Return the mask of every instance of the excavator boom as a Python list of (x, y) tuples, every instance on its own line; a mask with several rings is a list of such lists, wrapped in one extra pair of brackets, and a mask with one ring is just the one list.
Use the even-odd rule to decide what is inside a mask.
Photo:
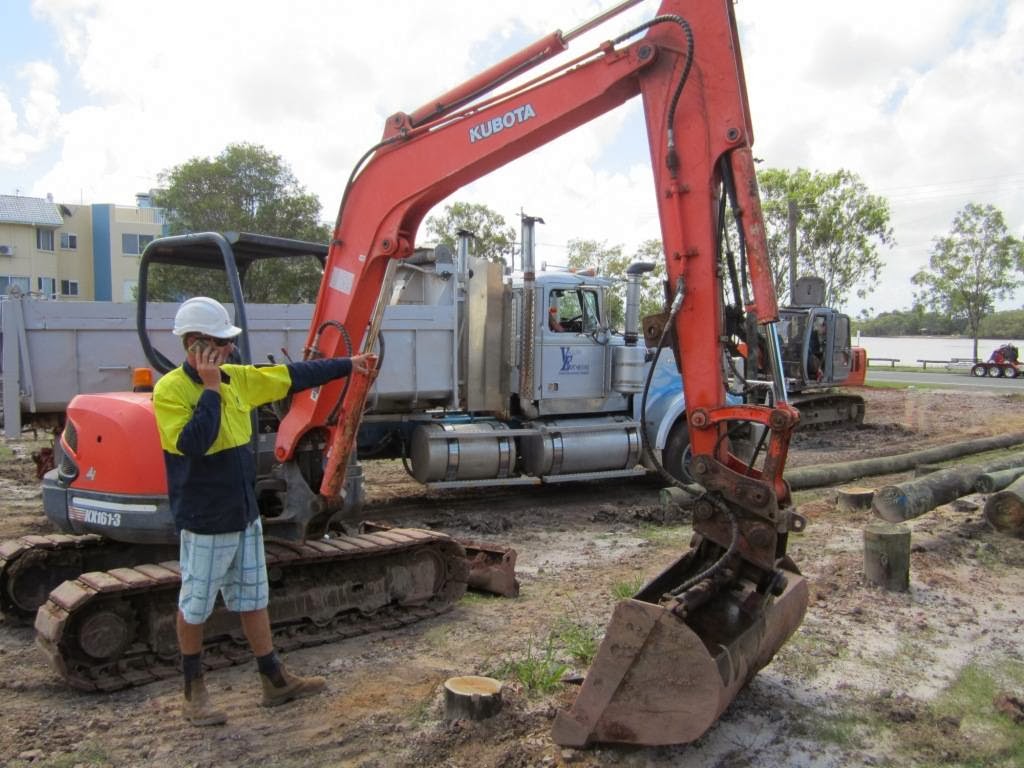
[[(343, 193), (307, 346), (307, 356), (337, 356), (374, 347), (390, 265), (412, 254), (418, 226), (429, 210), (459, 188), (638, 96), (642, 99), (673, 310), (670, 321), (686, 395), (693, 477), (705, 489), (695, 507), (695, 540), (690, 550), (632, 599), (619, 605), (575, 706), (556, 720), (555, 739), (577, 747), (593, 740), (648, 744), (681, 743), (700, 737), (756, 671), (766, 663), (803, 619), (808, 587), (785, 554), (788, 532), (801, 529), (804, 521), (791, 511), (783, 471), (797, 412), (787, 403), (775, 322), (778, 316), (751, 150), (753, 136), (732, 0), (665, 0), (649, 22), (527, 82), (493, 92), (565, 48), (566, 37), (556, 32), (413, 112), (388, 118), (381, 141), (364, 156)], [(368, 386), (357, 380), (343, 390), (336, 384), (296, 396), (278, 431), (275, 453), (281, 463), (292, 459), (305, 435), (315, 430), (331, 434), (321, 493), (324, 509), (336, 509)], [(764, 325), (772, 397), (734, 405), (726, 400), (726, 311), (721, 278), (728, 255), (723, 247), (727, 203), (732, 213), (741, 255), (739, 267), (728, 261), (739, 294), (732, 306), (750, 326)], [(733, 452), (732, 437), (740, 425), (764, 435), (762, 464)]]

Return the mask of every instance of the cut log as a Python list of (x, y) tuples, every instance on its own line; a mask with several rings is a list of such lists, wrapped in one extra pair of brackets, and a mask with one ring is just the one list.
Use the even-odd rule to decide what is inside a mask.
[[(829, 465), (819, 465), (797, 468), (786, 472), (785, 477), (792, 490), (799, 490), (839, 484), (862, 477), (908, 471), (921, 464), (948, 461), (967, 455), (1003, 449), (1024, 443), (1024, 432), (978, 439), (908, 453)], [(1024, 459), (1024, 454), (1017, 454), (1017, 461)], [(1006, 464), (998, 469), (1009, 468), (1015, 464)]]
[(948, 503), (972, 491), (982, 474), (1015, 466), (1021, 457), (1014, 455), (982, 464), (959, 466), (939, 471), (915, 480), (896, 485), (886, 486), (876, 491), (873, 502), (873, 509), (878, 516), (889, 522), (902, 522), (919, 516), (942, 504)]
[(983, 473), (978, 479), (975, 486), (976, 492), (983, 493), (994, 493), (1004, 489), (1024, 474), (1024, 466), (1003, 470)]
[(864, 531), (864, 564), (865, 576), (868, 582), (890, 591), (905, 591), (909, 590), (910, 544), (911, 534), (909, 528), (905, 525), (877, 522), (867, 526)]
[(488, 718), (498, 713), (502, 706), (502, 685), (500, 681), (488, 677), (474, 676), (461, 676), (447, 679), (444, 685), (446, 716), (447, 720), (468, 719), (478, 721)]
[(848, 486), (837, 489), (837, 506), (840, 511), (848, 512), (861, 511), (867, 510), (871, 508), (874, 493), (874, 489), (867, 489), (859, 487)]
[(1024, 538), (1024, 476), (1017, 479), (1005, 489), (991, 495), (986, 502), (983, 514), (990, 525), (999, 532), (1018, 538)]

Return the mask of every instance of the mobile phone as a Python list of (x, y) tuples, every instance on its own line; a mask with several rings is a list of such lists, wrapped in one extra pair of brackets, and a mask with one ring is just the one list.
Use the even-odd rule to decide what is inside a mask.
[(203, 339), (196, 339), (189, 348), (189, 351), (196, 354), (208, 348), (209, 346), (208, 342)]

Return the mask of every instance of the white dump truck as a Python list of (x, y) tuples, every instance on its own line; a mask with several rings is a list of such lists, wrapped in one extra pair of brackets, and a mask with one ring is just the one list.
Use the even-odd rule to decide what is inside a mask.
[[(638, 325), (640, 279), (653, 265), (635, 263), (624, 278), (607, 278), (565, 270), (534, 270), (532, 219), (524, 218), (523, 269), (507, 275), (503, 265), (469, 255), (470, 237), (463, 237), (456, 252), (444, 246), (421, 250), (395, 267), (382, 316), (379, 372), (359, 434), (359, 459), (403, 457), (412, 476), (429, 487), (535, 484), (645, 475), (641, 407), (651, 359)], [(245, 304), (241, 277), (254, 260), (273, 257), (324, 258), (327, 246), (256, 235), (211, 233), (155, 239), (143, 256), (138, 305), (91, 302), (55, 302), (12, 297), (2, 304), (5, 433), (17, 436), (25, 424), (56, 423), (75, 394), (131, 390), (134, 372), (149, 368), (159, 375), (180, 362), (181, 352), (169, 331), (177, 304), (148, 302), (149, 263), (184, 264), (224, 269), (236, 301), (228, 305), (245, 334), (238, 347), (243, 360), (258, 363), (300, 357), (309, 333), (312, 305)], [(659, 362), (646, 397), (647, 438), (656, 450), (669, 444), (680, 467), (686, 446), (685, 413), (680, 380), (670, 353)], [(627, 281), (626, 328), (621, 334), (608, 327), (608, 292), (616, 279)], [(274, 437), (262, 429), (257, 451), (272, 450)]]

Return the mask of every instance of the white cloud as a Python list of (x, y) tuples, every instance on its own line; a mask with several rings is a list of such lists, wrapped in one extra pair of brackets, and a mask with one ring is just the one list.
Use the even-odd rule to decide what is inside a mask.
[(26, 84), (25, 95), (20, 104), (22, 115), (21, 120), (9, 95), (0, 87), (0, 165), (18, 166), (24, 163), (43, 148), (54, 137), (60, 116), (59, 101), (57, 96), (58, 74), (54, 67), (44, 62), (32, 61), (19, 68), (18, 79)]
[[(59, 159), (25, 192), (73, 201), (124, 202), (155, 183), (158, 172), (196, 156), (214, 156), (230, 142), (256, 142), (281, 155), (333, 219), (352, 165), (380, 138), (387, 115), (416, 108), (524, 44), (560, 26), (565, 30), (611, 4), (602, 0), (523, 0), (513, 6), (457, 0), (444, 2), (339, 3), (329, 0), (142, 3), (125, 0), (35, 0), (34, 8), (56, 31), (65, 56), (62, 84), (49, 64), (24, 69), (32, 84), (21, 101), (0, 89), (0, 171), (56, 148)], [(1024, 100), (1024, 0), (965, 4), (957, 0), (842, 3), (789, 0), (767, 3), (745, 0), (736, 5), (756, 136), (755, 153), (767, 166), (854, 170), (876, 192), (891, 196), (898, 247), (889, 256), (882, 283), (865, 305), (884, 310), (910, 305), (909, 275), (926, 263), (930, 238), (947, 230), (955, 212), (969, 201), (990, 202), (1002, 208), (1013, 231), (1024, 235), (1024, 173), (1017, 171), (1024, 148), (1020, 129)], [(457, 197), (486, 203), (515, 223), (520, 208), (549, 222), (539, 231), (540, 258), (557, 263), (569, 238), (591, 238), (631, 246), (659, 232), (644, 135), (623, 143), (621, 132), (635, 125), (635, 103), (533, 153), (463, 190)], [(571, 46), (574, 55), (652, 15), (657, 5), (649, 1)], [(83, 103), (60, 112), (59, 87), (73, 87)]]

